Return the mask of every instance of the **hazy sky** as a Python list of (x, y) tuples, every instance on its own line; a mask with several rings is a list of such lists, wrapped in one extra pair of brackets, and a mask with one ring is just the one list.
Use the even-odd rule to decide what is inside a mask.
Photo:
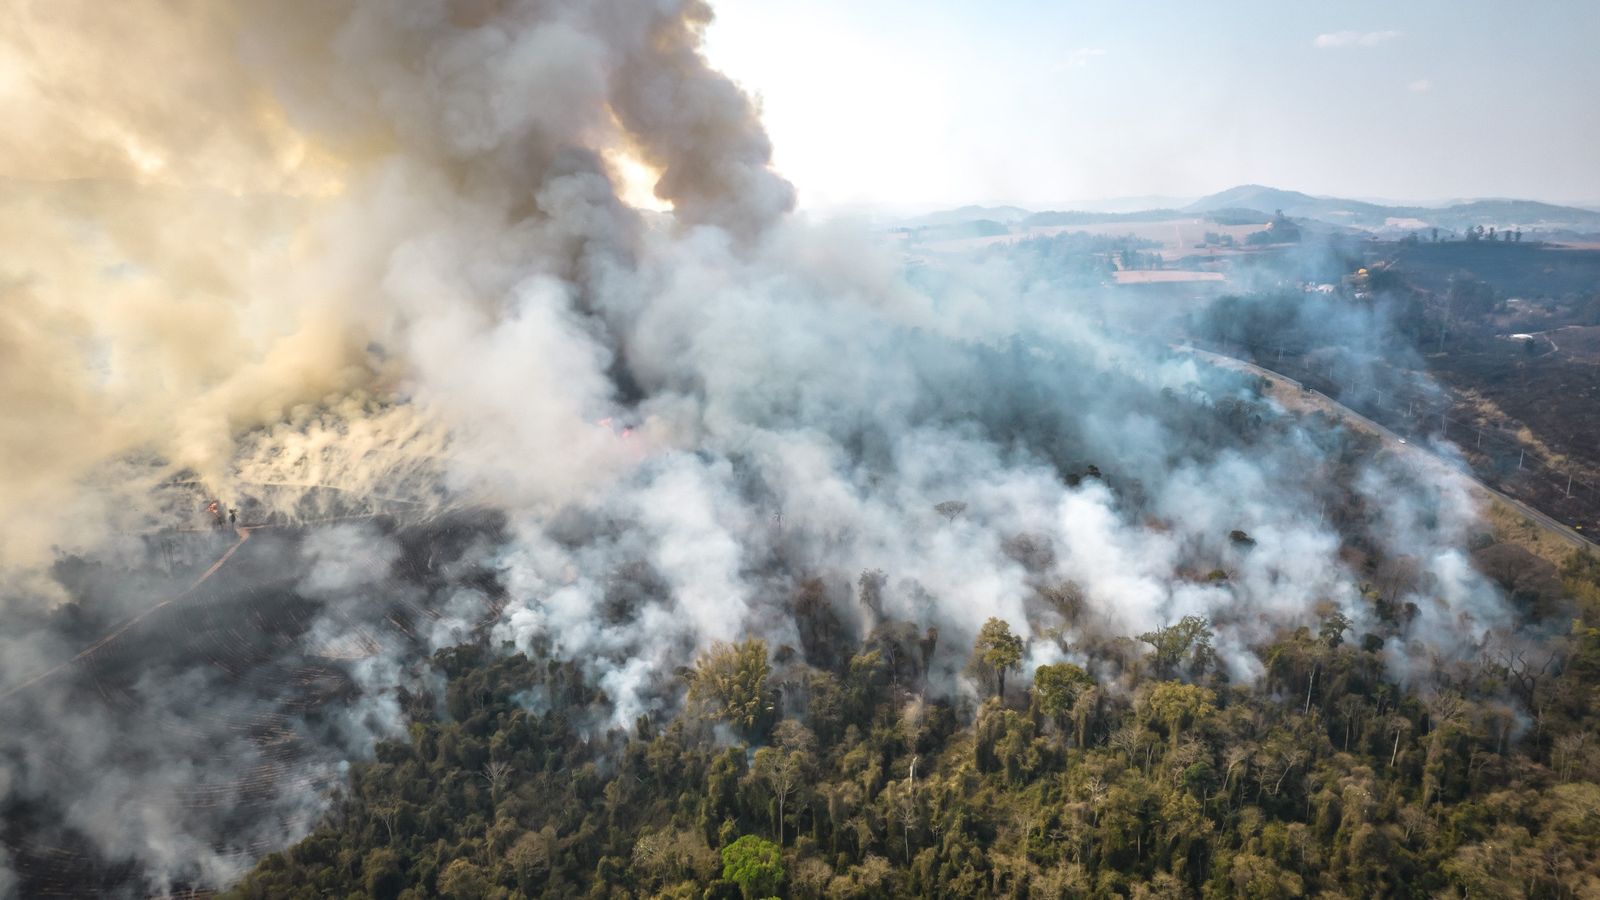
[(719, 0), (707, 47), (712, 62), (760, 97), (780, 168), (800, 187), (802, 204), (1004, 202), (1039, 205), (1125, 195), (1197, 196), (1248, 181), (1324, 194), (1423, 200), (1473, 196), (1516, 196), (1564, 202), (1600, 202), (1600, 1), (1476, 2), (1043, 2), (1039, 0)]

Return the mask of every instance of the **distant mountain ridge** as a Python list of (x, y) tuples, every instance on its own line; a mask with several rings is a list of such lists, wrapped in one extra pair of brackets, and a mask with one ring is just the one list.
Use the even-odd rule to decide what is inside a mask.
[(1190, 216), (1222, 217), (1237, 222), (1251, 220), (1264, 222), (1277, 210), (1292, 218), (1313, 220), (1348, 229), (1384, 234), (1406, 233), (1436, 228), (1448, 233), (1458, 233), (1474, 227), (1517, 228), (1530, 232), (1587, 234), (1600, 233), (1600, 210), (1515, 199), (1479, 199), (1459, 201), (1438, 206), (1385, 204), (1337, 197), (1320, 197), (1296, 191), (1248, 183), (1209, 195), (1180, 208), (1114, 212), (1070, 210), (1032, 211), (1013, 206), (995, 207), (968, 206), (905, 220), (902, 227), (970, 230), (974, 223), (983, 222), (980, 230), (993, 235), (997, 230), (1147, 221)]
[(1510, 199), (1482, 199), (1458, 202), (1440, 207), (1380, 204), (1334, 197), (1317, 197), (1300, 192), (1257, 185), (1242, 185), (1200, 199), (1182, 210), (1189, 213), (1204, 213), (1222, 209), (1252, 209), (1264, 212), (1280, 211), (1291, 217), (1312, 219), (1373, 230), (1414, 228), (1413, 220), (1423, 223), (1423, 227), (1437, 227), (1454, 231), (1477, 225), (1544, 230), (1579, 230), (1600, 229), (1600, 213), (1590, 210), (1535, 201)]
[(999, 206), (991, 207), (975, 205), (966, 205), (955, 209), (932, 212), (908, 218), (899, 223), (902, 227), (937, 227), (959, 225), (979, 221), (989, 221), (1010, 224), (1020, 221), (1030, 214), (1029, 210), (1011, 206)]

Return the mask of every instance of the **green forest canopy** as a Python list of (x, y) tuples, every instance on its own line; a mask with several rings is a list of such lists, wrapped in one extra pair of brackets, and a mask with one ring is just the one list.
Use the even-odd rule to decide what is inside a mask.
[[(1600, 674), (1600, 561), (1574, 554), (1544, 599), (1546, 638), (1514, 649), (1492, 647), (1438, 682), (1407, 688), (1384, 664), (1381, 635), (1345, 640), (1349, 622), (1335, 612), (1253, 649), (1264, 673), (1256, 685), (1231, 684), (1215, 664), (1205, 621), (1189, 619), (1106, 649), (1096, 664), (1134, 672), (1132, 694), (1102, 689), (1084, 667), (1065, 662), (1037, 668), (1030, 688), (964, 704), (925, 696), (925, 685), (895, 678), (887, 659), (896, 631), (879, 629), (834, 672), (791, 661), (776, 668), (760, 640), (713, 648), (687, 676), (690, 704), (666, 722), (642, 717), (631, 733), (593, 734), (588, 709), (601, 697), (573, 663), (466, 646), (440, 652), (433, 662), (448, 680), (444, 697), (408, 696), (410, 740), (379, 745), (373, 761), (357, 765), (324, 821), (298, 845), (264, 859), (231, 893), (239, 897), (828, 897), (949, 896), (1081, 897), (1580, 897), (1600, 895), (1600, 762), (1594, 700)], [(974, 670), (996, 675), (1016, 664), (1016, 637), (993, 619), (974, 649)], [(537, 685), (551, 701), (539, 712), (517, 701)]]

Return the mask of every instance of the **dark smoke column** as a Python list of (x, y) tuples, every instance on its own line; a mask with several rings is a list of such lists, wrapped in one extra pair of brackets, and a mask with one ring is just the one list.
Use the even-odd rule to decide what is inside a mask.
[(674, 15), (660, 17), (651, 29), (648, 42), (620, 68), (610, 102), (621, 123), (639, 143), (644, 158), (663, 173), (655, 189), (658, 196), (673, 203), (678, 217), (688, 225), (717, 225), (744, 239), (757, 235), (794, 208), (794, 188), (770, 168), (772, 147), (747, 96), (732, 81), (709, 67), (699, 50), (704, 29), (713, 16), (709, 4), (691, 0)]

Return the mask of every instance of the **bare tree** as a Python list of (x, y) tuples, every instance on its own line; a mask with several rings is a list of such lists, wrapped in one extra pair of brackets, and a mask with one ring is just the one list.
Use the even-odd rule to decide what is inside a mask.
[(943, 516), (949, 521), (953, 522), (953, 519), (962, 514), (968, 506), (965, 502), (953, 500), (948, 500), (937, 504), (934, 508), (936, 512)]
[(1420, 582), (1422, 571), (1416, 557), (1401, 555), (1385, 558), (1380, 562), (1374, 574), (1374, 579), (1384, 601), (1391, 604), (1397, 601), (1402, 595), (1415, 589)]
[(1411, 722), (1403, 716), (1397, 714), (1390, 717), (1387, 724), (1388, 730), (1394, 733), (1394, 743), (1391, 755), (1390, 768), (1395, 767), (1400, 739), (1403, 734), (1410, 731), (1412, 727)]
[(1560, 671), (1562, 662), (1569, 649), (1570, 641), (1556, 636), (1542, 637), (1537, 641), (1522, 641), (1507, 635), (1499, 635), (1485, 652), (1486, 662), (1501, 669), (1515, 692), (1525, 704), (1532, 706), (1541, 681), (1547, 676)]
[(1428, 800), (1439, 789), (1439, 778), (1436, 770), (1441, 763), (1447, 749), (1445, 739), (1448, 733), (1460, 725), (1466, 714), (1466, 701), (1459, 695), (1449, 691), (1430, 697), (1426, 704), (1429, 714), (1430, 737), (1426, 754), (1426, 767), (1423, 782), (1422, 801), (1425, 806)]
[(1241, 743), (1230, 747), (1225, 754), (1225, 780), (1220, 792), (1229, 797), (1231, 807), (1231, 796), (1230, 787), (1233, 774), (1236, 769), (1242, 768), (1241, 781), (1248, 772), (1248, 767), (1250, 760), (1254, 753), (1254, 747), (1246, 743)]
[(1362, 697), (1356, 694), (1345, 694), (1337, 703), (1337, 708), (1345, 722), (1345, 731), (1343, 749), (1348, 753), (1351, 735), (1354, 726), (1366, 709), (1366, 703)]
[(1111, 735), (1109, 743), (1115, 749), (1123, 753), (1126, 757), (1129, 765), (1133, 765), (1134, 759), (1142, 743), (1142, 726), (1132, 723), (1128, 723), (1119, 728)]
[[(1292, 771), (1306, 761), (1308, 754), (1303, 748), (1274, 742), (1269, 744), (1254, 756), (1253, 761), (1257, 771), (1258, 795), (1264, 792), (1276, 796), (1280, 793), (1283, 782)], [(1268, 786), (1269, 780), (1271, 784), (1270, 790)]]
[(757, 752), (755, 759), (755, 771), (767, 784), (772, 792), (777, 805), (777, 843), (782, 847), (787, 802), (799, 791), (809, 765), (810, 756), (803, 750), (784, 750), (779, 748), (767, 747)]
[(1092, 827), (1098, 827), (1098, 812), (1109, 790), (1107, 784), (1098, 776), (1092, 776), (1086, 784), (1091, 814), (1091, 823)]
[(1559, 780), (1563, 783), (1570, 781), (1574, 769), (1583, 758), (1585, 745), (1589, 736), (1587, 732), (1576, 732), (1557, 737), (1552, 752), (1552, 762), (1558, 773)]
[(373, 808), (373, 813), (385, 824), (390, 844), (394, 843), (395, 827), (399, 812), (399, 807), (393, 804)]
[(1414, 833), (1419, 833), (1425, 836), (1430, 835), (1434, 829), (1432, 818), (1418, 805), (1408, 805), (1401, 808), (1397, 817), (1399, 823), (1403, 829), (1403, 839), (1408, 842)]
[(919, 821), (919, 811), (916, 799), (914, 776), (903, 783), (900, 789), (894, 792), (892, 800), (892, 812), (896, 821), (902, 827), (904, 840), (905, 858), (909, 866), (911, 859), (910, 837), (912, 829)]
[(632, 854), (633, 865), (653, 878), (661, 878), (672, 869), (672, 834), (664, 830), (644, 833), (635, 844)]
[(509, 780), (511, 769), (510, 764), (504, 761), (491, 761), (485, 765), (481, 776), (490, 784), (492, 801), (497, 805), (499, 801), (500, 795)]

